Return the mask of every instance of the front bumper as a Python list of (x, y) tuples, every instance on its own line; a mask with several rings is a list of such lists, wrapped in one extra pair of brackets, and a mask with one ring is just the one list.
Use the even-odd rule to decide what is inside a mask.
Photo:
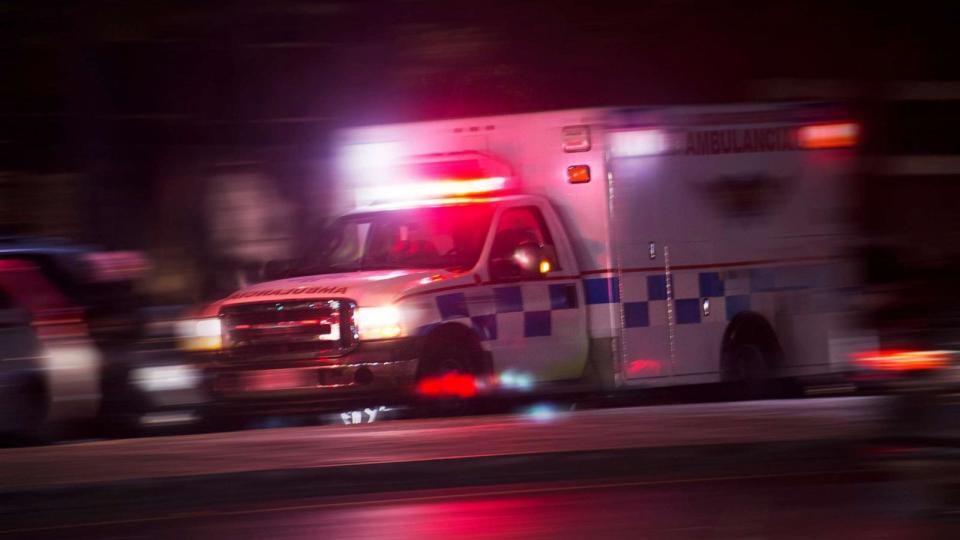
[(205, 375), (205, 383), (213, 400), (212, 407), (219, 412), (254, 413), (316, 412), (340, 409), (349, 405), (392, 404), (409, 396), (415, 384), (418, 362), (419, 338), (401, 338), (381, 341), (363, 342), (352, 352), (344, 356), (293, 362), (264, 358), (240, 364), (233, 364), (222, 359), (209, 362)]

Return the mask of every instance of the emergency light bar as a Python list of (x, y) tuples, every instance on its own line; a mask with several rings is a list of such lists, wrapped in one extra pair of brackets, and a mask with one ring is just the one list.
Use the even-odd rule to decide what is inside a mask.
[(464, 198), (481, 195), (488, 196), (514, 187), (515, 178), (509, 164), (491, 155), (475, 151), (450, 152), (410, 155), (388, 167), (370, 171), (358, 171), (354, 176), (357, 206)]
[(507, 177), (490, 177), (488, 178), (431, 180), (422, 182), (375, 186), (364, 189), (362, 195), (364, 199), (379, 202), (395, 202), (463, 197), (472, 195), (487, 194), (504, 190), (507, 185)]
[(635, 157), (657, 155), (667, 150), (667, 140), (666, 135), (663, 131), (655, 129), (643, 129), (631, 131), (615, 131), (610, 133), (609, 141), (611, 154), (616, 157)]

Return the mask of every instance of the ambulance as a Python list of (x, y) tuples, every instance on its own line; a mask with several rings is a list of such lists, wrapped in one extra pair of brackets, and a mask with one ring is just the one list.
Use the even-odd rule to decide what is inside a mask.
[(612, 389), (731, 382), (763, 389), (768, 381), (843, 372), (849, 350), (868, 347), (856, 325), (857, 262), (851, 257), (855, 231), (851, 217), (859, 127), (844, 109), (823, 102), (654, 108), (598, 108), (354, 128), (337, 134), (333, 201), (344, 212), (314, 242), (302, 259), (273, 267), (279, 278), (239, 290), (183, 324), (181, 336), (188, 349), (205, 351), (210, 386), (218, 402), (257, 409), (273, 404), (316, 406), (353, 399), (373, 403), (398, 395), (469, 397), (486, 392), (549, 392), (557, 388)]

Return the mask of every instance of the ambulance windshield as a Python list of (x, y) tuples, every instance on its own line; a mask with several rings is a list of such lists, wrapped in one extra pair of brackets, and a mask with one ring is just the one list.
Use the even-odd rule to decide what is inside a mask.
[(323, 236), (322, 243), (315, 252), (317, 256), (298, 270), (297, 274), (309, 274), (384, 269), (470, 269), (476, 264), (490, 225), (492, 209), (489, 205), (471, 204), (394, 210), (353, 215), (341, 218)]

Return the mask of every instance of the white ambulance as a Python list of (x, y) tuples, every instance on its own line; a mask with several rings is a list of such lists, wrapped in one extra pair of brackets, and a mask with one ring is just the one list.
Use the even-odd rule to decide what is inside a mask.
[(854, 234), (849, 207), (854, 181), (858, 127), (839, 107), (814, 103), (636, 109), (589, 109), (355, 128), (338, 133), (336, 185), (345, 214), (321, 235), (307, 257), (283, 270), (288, 277), (243, 289), (207, 308), (204, 317), (185, 323), (183, 336), (190, 348), (208, 349), (210, 382), (219, 402), (263, 408), (267, 403), (316, 404), (355, 398), (371, 403), (395, 395), (471, 396), (488, 390), (545, 391), (574, 383), (608, 389), (810, 376), (843, 371), (856, 315), (850, 304), (858, 281), (850, 249)]

